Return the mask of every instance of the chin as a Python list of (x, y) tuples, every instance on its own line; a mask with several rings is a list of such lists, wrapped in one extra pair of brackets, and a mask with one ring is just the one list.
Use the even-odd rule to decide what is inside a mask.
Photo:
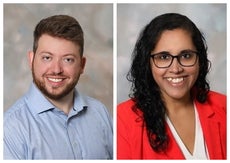
[(182, 93), (174, 94), (176, 93), (172, 94), (169, 94), (170, 97), (176, 100), (182, 100), (186, 98), (188, 96), (185, 94), (180, 94)]

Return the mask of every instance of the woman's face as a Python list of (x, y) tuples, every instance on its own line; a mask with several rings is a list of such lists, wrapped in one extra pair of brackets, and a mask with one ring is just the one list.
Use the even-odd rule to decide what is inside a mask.
[[(151, 69), (153, 77), (159, 87), (163, 97), (165, 100), (170, 99), (177, 100), (181, 100), (190, 98), (190, 91), (197, 79), (199, 71), (199, 61), (198, 55), (195, 63), (192, 65), (188, 62), (189, 67), (182, 66), (178, 61), (178, 59), (174, 58), (170, 66), (165, 68), (161, 68), (157, 67), (154, 63), (153, 58), (150, 59)], [(192, 51), (196, 51), (196, 49), (192, 42), (191, 35), (186, 31), (182, 29), (175, 29), (173, 30), (167, 30), (162, 33), (159, 40), (156, 45), (155, 49), (152, 50), (151, 54), (159, 54), (157, 53), (164, 54), (157, 58), (159, 62), (167, 60), (168, 56), (167, 54), (171, 54), (173, 56), (178, 56), (180, 53), (185, 55), (181, 55), (181, 62), (187, 64), (186, 61), (188, 61), (191, 56), (181, 52), (185, 51), (190, 53)]]

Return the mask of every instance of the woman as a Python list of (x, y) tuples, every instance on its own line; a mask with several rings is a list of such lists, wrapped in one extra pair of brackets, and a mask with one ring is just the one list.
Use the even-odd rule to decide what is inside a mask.
[(132, 83), (132, 93), (129, 100), (118, 105), (117, 120), (117, 158), (120, 159), (226, 159), (226, 96), (210, 90), (206, 77), (210, 67), (210, 63), (207, 57), (207, 48), (205, 40), (201, 33), (194, 23), (184, 15), (173, 13), (169, 13), (159, 16), (152, 20), (144, 29), (141, 33), (134, 49), (131, 68), (127, 76), (128, 80)]

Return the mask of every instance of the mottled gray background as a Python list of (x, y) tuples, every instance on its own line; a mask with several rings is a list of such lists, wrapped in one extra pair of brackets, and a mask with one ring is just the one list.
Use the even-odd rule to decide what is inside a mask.
[(183, 14), (189, 17), (198, 27), (204, 34), (208, 45), (208, 58), (212, 63), (212, 67), (211, 71), (208, 76), (210, 83), (211, 89), (222, 93), (226, 94), (226, 50), (226, 8), (226, 4), (192, 4), (186, 3), (188, 4), (117, 4), (117, 102), (119, 103), (127, 99), (130, 89), (130, 83), (126, 79), (126, 75), (130, 67), (130, 57), (134, 47), (134, 45), (141, 30), (148, 23), (155, 17), (161, 14), (169, 12), (175, 12)]
[[(106, 105), (112, 114), (113, 103), (113, 23), (113, 4), (3, 4), (4, 16), (4, 94), (4, 110), (14, 103), (20, 96), (26, 92), (32, 79), (28, 65), (26, 55), (27, 51), (32, 49), (32, 33), (35, 26), (40, 19), (55, 14), (68, 14), (74, 16), (81, 24), (85, 33), (85, 55), (87, 58), (86, 72), (82, 75), (77, 88), (84, 93), (99, 99)], [(226, 94), (226, 15), (226, 4), (193, 4), (189, 3), (185, 4), (121, 4), (117, 3), (117, 22), (114, 26), (117, 30), (117, 46), (117, 54), (114, 54), (117, 58), (117, 83), (114, 83), (117, 87), (117, 101), (118, 103), (128, 98), (130, 84), (126, 79), (126, 75), (130, 66), (130, 58), (134, 45), (141, 30), (148, 23), (156, 16), (168, 12), (176, 12), (187, 15), (200, 29), (204, 33), (208, 46), (208, 56), (212, 63), (212, 69), (208, 76), (210, 83), (211, 89)]]
[(86, 68), (84, 73), (81, 77), (77, 87), (81, 92), (88, 95), (96, 98), (103, 102), (107, 107), (112, 115), (113, 101), (113, 4), (4, 4), (3, 7), (4, 15), (3, 19), (4, 23), (4, 111), (10, 106), (21, 96), (27, 91), (32, 80), (31, 73), (27, 61), (27, 52), (32, 49), (33, 33), (34, 28), (41, 19), (52, 15), (61, 14), (67, 14), (76, 18), (82, 26), (85, 37), (85, 49), (84, 54), (87, 59)]

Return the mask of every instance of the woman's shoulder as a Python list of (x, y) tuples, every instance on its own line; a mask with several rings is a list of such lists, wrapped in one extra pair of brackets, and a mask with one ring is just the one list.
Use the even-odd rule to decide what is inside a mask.
[(131, 112), (133, 107), (135, 104), (135, 103), (132, 99), (128, 99), (128, 100), (122, 102), (117, 105), (117, 109), (118, 113), (121, 112), (127, 112), (125, 113), (130, 112)]
[[(136, 118), (140, 116), (141, 112), (139, 109), (135, 108), (137, 106), (134, 105), (136, 105), (134, 100), (133, 99), (129, 99), (127, 100), (122, 102), (117, 105), (117, 112), (118, 116), (126, 117), (127, 118), (129, 117)], [(135, 112), (134, 110), (135, 109)]]
[(214, 96), (218, 96), (221, 97), (226, 98), (226, 95), (222, 93), (214, 91), (210, 90), (212, 91), (209, 91), (209, 94)]
[(131, 107), (135, 105), (135, 103), (133, 99), (129, 99), (125, 101), (124, 101), (120, 103), (119, 103), (117, 107), (120, 108), (124, 108)]
[(213, 109), (213, 111), (222, 113), (226, 113), (227, 102), (227, 98), (226, 95), (223, 94), (218, 92), (213, 91), (209, 91), (206, 102), (203, 105)]
[(222, 104), (226, 105), (226, 101), (227, 99), (226, 95), (218, 92), (213, 91), (209, 91), (208, 97), (207, 101), (210, 103), (214, 104), (218, 104), (222, 105)]

